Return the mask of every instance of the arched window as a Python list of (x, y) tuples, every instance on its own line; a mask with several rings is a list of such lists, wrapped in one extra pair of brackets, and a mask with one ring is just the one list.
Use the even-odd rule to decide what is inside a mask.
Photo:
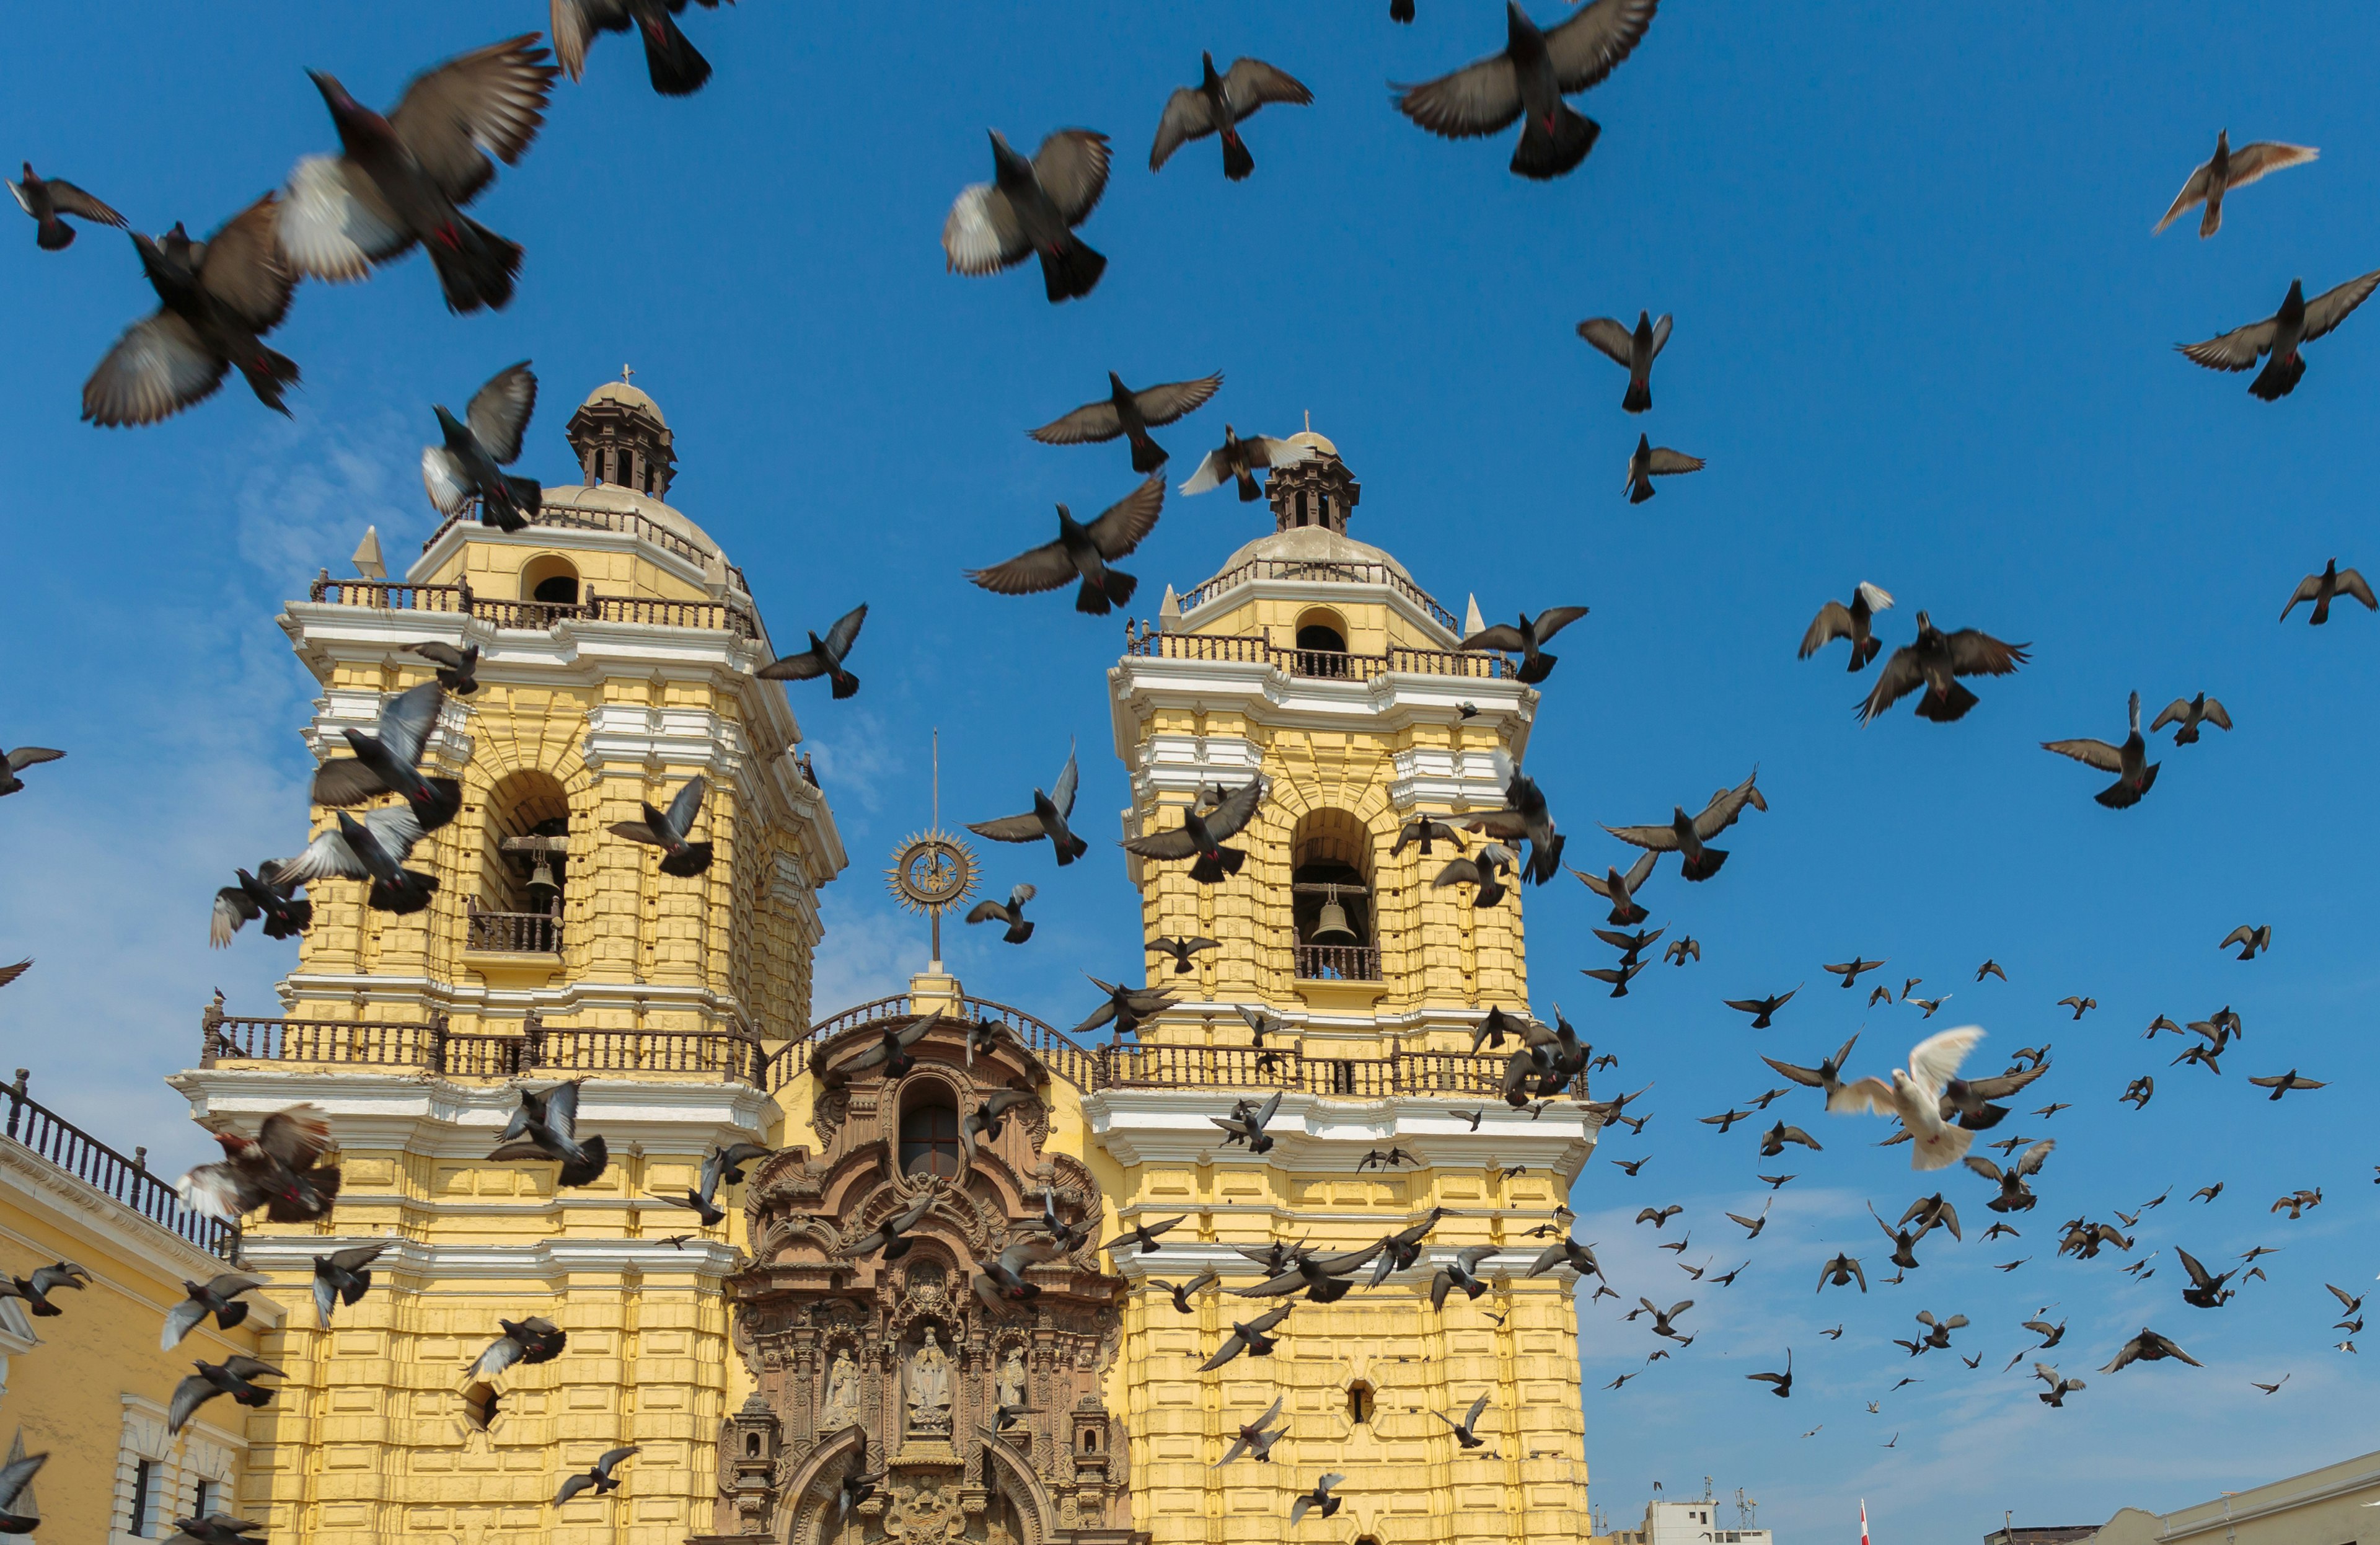
[(1374, 1414), (1376, 1395), (1374, 1389), (1366, 1381), (1357, 1380), (1350, 1384), (1347, 1392), (1349, 1418), (1354, 1425), (1368, 1426)]
[(524, 601), (567, 605), (577, 603), (579, 593), (578, 573), (567, 558), (552, 554), (542, 554), (525, 563), (520, 574), (520, 599)]
[(1087, 1427), (1080, 1432), (1080, 1448), (1084, 1454), (1096, 1454), (1099, 1450), (1099, 1434), (1097, 1429)]
[(1295, 508), (1294, 524), (1299, 527), (1306, 526), (1309, 522), (1309, 493), (1301, 489), (1295, 495)]
[(1295, 652), (1293, 662), (1293, 674), (1305, 676), (1342, 677), (1351, 674), (1345, 622), (1337, 613), (1326, 608), (1315, 608), (1299, 614), (1294, 632)]
[(956, 1111), (946, 1096), (930, 1093), (922, 1095), (903, 1113), (900, 1126), (899, 1158), (902, 1174), (913, 1175), (929, 1174), (952, 1178), (961, 1174), (962, 1159)]
[(747, 1457), (759, 1457), (760, 1453), (760, 1435), (756, 1432), (747, 1432), (745, 1436), (745, 1454)]

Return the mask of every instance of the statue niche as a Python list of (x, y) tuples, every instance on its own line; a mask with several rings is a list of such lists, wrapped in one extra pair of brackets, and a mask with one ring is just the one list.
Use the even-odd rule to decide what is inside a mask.
[(951, 1361), (941, 1347), (934, 1326), (929, 1322), (922, 1328), (921, 1339), (906, 1358), (905, 1377), (905, 1437), (910, 1440), (948, 1442), (952, 1438), (954, 1405), (954, 1381)]
[[(771, 1474), (718, 1507), (715, 1541), (747, 1540), (755, 1533), (787, 1545), (1148, 1545), (1131, 1526), (1123, 1428), (1102, 1406), (1103, 1376), (1120, 1344), (1122, 1284), (1090, 1247), (1028, 1269), (1042, 1295), (1028, 1305), (988, 1306), (970, 1290), (976, 1262), (1039, 1230), (1045, 1201), (1071, 1223), (1099, 1218), (1101, 1195), (1087, 1165), (1046, 1151), (1051, 1073), (1012, 1037), (967, 1054), (965, 1022), (940, 1020), (907, 1049), (915, 1063), (894, 1077), (881, 1064), (845, 1077), (836, 1070), (855, 1052), (917, 1024), (905, 1015), (853, 1027), (814, 1049), (808, 1077), (824, 1077), (836, 1099), (823, 1152), (784, 1149), (758, 1169), (746, 1191), (751, 1259), (729, 1283), (737, 1348), (782, 1435)], [(1000, 1127), (953, 1146), (951, 1133), (1000, 1090), (1038, 1093), (1009, 1110)], [(834, 1498), (856, 1461), (882, 1475), (876, 1494), (839, 1518)], [(893, 1253), (854, 1246), (922, 1200), (927, 1207)], [(1099, 1429), (1099, 1465), (1081, 1464), (1075, 1453), (1086, 1423)], [(983, 1436), (1002, 1405), (1021, 1411), (996, 1442)]]

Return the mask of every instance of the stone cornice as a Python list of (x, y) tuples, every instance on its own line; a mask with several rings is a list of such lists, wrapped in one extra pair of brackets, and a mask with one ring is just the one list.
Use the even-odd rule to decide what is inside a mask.
[(281, 979), (276, 989), (285, 1008), (303, 999), (336, 998), (352, 1000), (359, 993), (364, 1004), (387, 1004), (457, 1014), (475, 1013), (500, 1019), (516, 1018), (533, 1006), (551, 1019), (602, 1009), (704, 1012), (741, 1024), (749, 1021), (748, 1010), (733, 995), (705, 985), (624, 982), (576, 979), (536, 988), (500, 989), (474, 980), (381, 973), (294, 972)]
[[(1419, 637), (1414, 644), (1399, 646), (1453, 651), (1461, 637), (1444, 627), (1407, 592), (1390, 584), (1336, 579), (1269, 577), (1241, 580), (1194, 609), (1182, 613), (1182, 632), (1232, 632), (1224, 625), (1234, 614), (1254, 608), (1256, 602), (1268, 600), (1283, 602), (1302, 608), (1318, 605), (1381, 606), (1412, 627)], [(1327, 566), (1330, 560), (1318, 560), (1317, 567)]]
[[(437, 1244), (385, 1235), (255, 1235), (243, 1241), (243, 1259), (258, 1271), (311, 1274), (313, 1258), (364, 1245), (385, 1244), (389, 1247), (374, 1264), (375, 1273), (435, 1284), (455, 1281), (544, 1279), (560, 1287), (562, 1279), (577, 1275), (690, 1275), (708, 1280), (722, 1279), (739, 1268), (739, 1252), (721, 1240), (693, 1239), (681, 1250), (659, 1239), (552, 1237), (514, 1244)], [(506, 1209), (516, 1218), (535, 1210)]]
[[(323, 1108), (340, 1147), (483, 1161), (519, 1102), (511, 1085), (459, 1085), (431, 1075), (341, 1070), (285, 1071), (203, 1067), (172, 1075), (166, 1081), (189, 1101), (194, 1120), (213, 1129), (229, 1124), (249, 1128), (268, 1113), (303, 1101)], [(581, 1130), (603, 1135), (616, 1162), (634, 1144), (673, 1154), (698, 1153), (732, 1141), (760, 1141), (777, 1108), (769, 1095), (742, 1082), (668, 1082), (590, 1077), (584, 1080), (579, 1110)]]
[[(1275, 1304), (1305, 1301), (1303, 1293), (1269, 1300), (1240, 1296), (1233, 1288), (1251, 1286), (1265, 1278), (1264, 1271), (1228, 1243), (1188, 1242), (1178, 1246), (1169, 1235), (1160, 1240), (1160, 1250), (1144, 1259), (1138, 1251), (1128, 1251), (1116, 1259), (1114, 1270), (1136, 1289), (1155, 1277), (1181, 1283), (1210, 1268), (1225, 1280), (1221, 1292), (1224, 1320), (1251, 1318)], [(1426, 1242), (1414, 1266), (1390, 1272), (1378, 1290), (1426, 1288), (1440, 1267), (1452, 1264), (1463, 1245), (1439, 1245)], [(1508, 1247), (1479, 1263), (1475, 1272), (1484, 1280), (1503, 1273), (1519, 1280), (1543, 1251), (1533, 1241), (1527, 1247)], [(1357, 1293), (1367, 1292), (1373, 1267), (1366, 1265), (1354, 1274)], [(1375, 1215), (1358, 1221), (1388, 1233), (1398, 1221)], [(1331, 1254), (1361, 1245), (1318, 1248), (1318, 1253)], [(1253, 1247), (1270, 1243), (1269, 1238), (1257, 1238), (1243, 1242)], [(1309, 1215), (1299, 1211), (1294, 1218), (1305, 1222)]]
[(1368, 1100), (1288, 1093), (1268, 1130), (1276, 1146), (1262, 1156), (1218, 1147), (1222, 1135), (1211, 1120), (1229, 1107), (1220, 1091), (1206, 1089), (1113, 1089), (1091, 1092), (1081, 1104), (1094, 1137), (1122, 1163), (1208, 1163), (1267, 1168), (1300, 1176), (1354, 1174), (1366, 1150), (1401, 1145), (1430, 1169), (1481, 1171), (1521, 1164), (1557, 1176), (1566, 1189), (1591, 1156), (1600, 1125), (1583, 1105), (1558, 1101), (1535, 1120), (1488, 1099), (1471, 1106), (1485, 1113), (1477, 1133), (1453, 1113), (1453, 1100), (1408, 1097)]

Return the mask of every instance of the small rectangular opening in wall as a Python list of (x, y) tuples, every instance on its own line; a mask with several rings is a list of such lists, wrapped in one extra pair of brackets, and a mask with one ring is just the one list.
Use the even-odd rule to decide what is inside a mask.
[(153, 1492), (156, 1478), (152, 1461), (144, 1458), (137, 1461), (134, 1471), (128, 1533), (137, 1538), (147, 1538), (151, 1532), (150, 1527), (153, 1506)]

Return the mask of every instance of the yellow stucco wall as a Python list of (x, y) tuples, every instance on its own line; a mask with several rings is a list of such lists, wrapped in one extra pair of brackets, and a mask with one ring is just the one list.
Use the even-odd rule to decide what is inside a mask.
[[(253, 1308), (245, 1323), (223, 1332), (211, 1318), (174, 1350), (161, 1349), (159, 1332), (166, 1308), (182, 1300), (185, 1276), (204, 1280), (228, 1267), (15, 1141), (0, 1137), (0, 1272), (19, 1277), (63, 1259), (86, 1267), (94, 1279), (80, 1291), (54, 1292), (59, 1316), (19, 1318), (36, 1344), (21, 1351), (18, 1335), (0, 1323), (0, 1344), (11, 1344), (0, 1402), (0, 1452), (20, 1440), (26, 1452), (51, 1454), (34, 1482), (43, 1541), (106, 1540), (110, 1528), (128, 1524), (137, 1446), (156, 1459), (153, 1518), (168, 1520), (188, 1510), (197, 1480), (227, 1474), (243, 1496), (257, 1484), (252, 1470), (243, 1476), (234, 1440), (272, 1423), (272, 1411), (249, 1412), (223, 1398), (208, 1403), (177, 1439), (163, 1432), (172, 1391), (197, 1358), (218, 1364), (234, 1354), (259, 1355), (260, 1332), (278, 1311)], [(156, 1539), (174, 1531), (152, 1526)]]

